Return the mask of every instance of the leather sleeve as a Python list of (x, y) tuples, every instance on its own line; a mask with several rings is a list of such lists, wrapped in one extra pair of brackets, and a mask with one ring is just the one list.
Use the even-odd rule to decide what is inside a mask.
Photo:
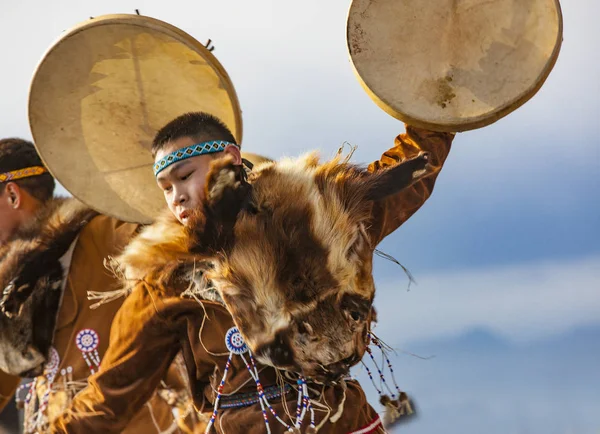
[(13, 397), (21, 379), (20, 377), (10, 375), (0, 370), (0, 413)]
[(430, 152), (430, 164), (434, 170), (429, 176), (416, 182), (400, 192), (374, 204), (372, 225), (370, 229), (371, 238), (375, 246), (388, 235), (395, 230), (417, 211), (425, 202), (432, 193), (436, 179), (448, 155), (454, 137), (454, 133), (447, 133), (433, 132), (406, 125), (406, 133), (396, 137), (394, 146), (383, 154), (381, 159), (370, 164), (368, 169), (372, 172), (380, 170), (416, 156), (423, 151)]
[(74, 398), (70, 408), (52, 424), (51, 433), (76, 433), (87, 434), (91, 432), (116, 433), (121, 432), (132, 418), (151, 397), (180, 349), (180, 332), (176, 309), (178, 298), (159, 298), (150, 286), (140, 282), (127, 298), (115, 317), (111, 327), (110, 344), (102, 362), (100, 372), (88, 378), (88, 386)]

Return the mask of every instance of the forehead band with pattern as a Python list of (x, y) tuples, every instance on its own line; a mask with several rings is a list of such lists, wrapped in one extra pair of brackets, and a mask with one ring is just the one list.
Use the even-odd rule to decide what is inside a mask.
[(218, 140), (216, 141), (211, 141), (205, 142), (182, 148), (173, 152), (162, 158), (154, 164), (153, 168), (155, 176), (168, 167), (173, 164), (188, 158), (224, 151), (227, 146), (230, 145), (239, 146), (234, 143)]
[(40, 166), (33, 166), (24, 168), (3, 173), (0, 173), (0, 183), (9, 182), (29, 177), (37, 176), (43, 174), (47, 172), (47, 168)]

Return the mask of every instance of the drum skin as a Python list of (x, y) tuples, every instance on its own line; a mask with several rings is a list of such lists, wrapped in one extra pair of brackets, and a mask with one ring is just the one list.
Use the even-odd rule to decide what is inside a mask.
[(240, 144), (242, 137), (241, 111), (235, 90), (224, 68), (204, 46), (189, 35), (174, 26), (152, 18), (135, 15), (106, 15), (86, 21), (65, 32), (48, 50), (34, 74), (29, 94), (29, 121), (35, 144), (43, 160), (55, 178), (75, 197), (100, 212), (127, 221), (149, 224), (165, 207), (164, 198), (154, 179), (152, 168), (151, 143), (158, 129), (179, 115), (192, 111), (206, 111), (224, 120)]
[(480, 128), (496, 121), (518, 108), (536, 94), (546, 80), (558, 57), (562, 41), (562, 16), (559, 0), (353, 0), (347, 18), (347, 41), (350, 57), (359, 81), (372, 99), (389, 114), (412, 125), (437, 131), (456, 132)]

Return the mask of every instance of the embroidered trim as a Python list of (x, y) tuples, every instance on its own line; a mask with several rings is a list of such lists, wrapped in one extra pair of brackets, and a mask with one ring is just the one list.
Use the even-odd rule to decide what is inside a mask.
[(354, 431), (347, 434), (370, 434), (375, 432), (379, 427), (382, 423), (382, 422), (379, 416), (377, 415), (375, 419), (368, 425), (356, 431)]
[(188, 158), (212, 153), (221, 152), (229, 145), (237, 146), (236, 144), (226, 141), (209, 141), (182, 148), (171, 153), (164, 157), (154, 164), (153, 168), (155, 177), (156, 176), (170, 165)]
[(41, 166), (34, 166), (3, 173), (0, 173), (0, 183), (8, 182), (24, 178), (36, 176), (40, 175), (47, 172), (47, 169)]
[[(221, 401), (220, 408), (237, 408), (250, 406), (259, 403), (259, 397), (255, 391), (235, 394), (230, 396), (222, 397)], [(275, 399), (286, 395), (292, 391), (292, 388), (286, 383), (283, 388), (283, 392), (281, 387), (275, 385), (275, 386), (264, 387), (264, 393), (267, 399)]]

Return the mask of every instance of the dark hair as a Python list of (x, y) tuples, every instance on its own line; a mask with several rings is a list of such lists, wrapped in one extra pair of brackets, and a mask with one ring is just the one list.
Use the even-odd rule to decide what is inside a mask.
[(182, 115), (171, 121), (161, 129), (157, 133), (152, 144), (152, 154), (154, 158), (157, 152), (163, 148), (169, 142), (184, 137), (191, 137), (198, 140), (222, 140), (237, 144), (233, 135), (227, 126), (218, 118), (210, 114), (203, 112), (191, 112)]
[[(43, 166), (43, 162), (37, 153), (33, 144), (28, 141), (16, 138), (0, 139), (0, 173), (4, 173), (29, 167), (36, 166)], [(25, 190), (35, 198), (43, 202), (45, 202), (53, 196), (55, 185), (55, 180), (47, 171), (46, 173), (13, 181), (17, 185)], [(0, 183), (0, 192), (4, 191), (6, 183)]]

